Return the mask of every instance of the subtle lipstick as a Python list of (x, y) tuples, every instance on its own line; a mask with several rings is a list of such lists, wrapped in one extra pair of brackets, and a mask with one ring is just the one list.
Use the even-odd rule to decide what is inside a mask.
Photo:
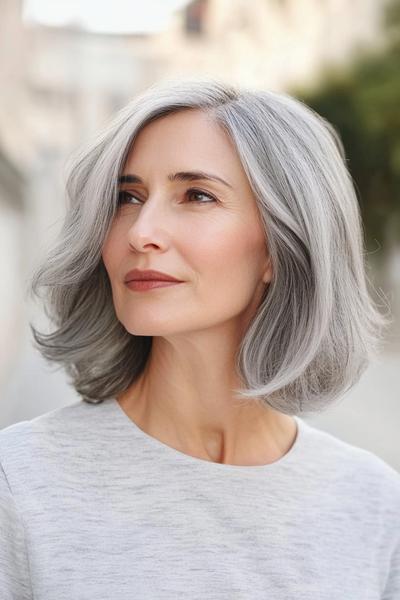
[(124, 279), (125, 284), (131, 289), (137, 291), (143, 291), (161, 287), (165, 287), (178, 284), (183, 282), (165, 273), (153, 270), (146, 270), (142, 271), (138, 269), (134, 269), (127, 273)]
[(126, 283), (126, 285), (129, 289), (137, 291), (143, 291), (161, 287), (167, 287), (177, 285), (183, 282), (177, 281), (170, 281), (148, 280), (133, 280)]

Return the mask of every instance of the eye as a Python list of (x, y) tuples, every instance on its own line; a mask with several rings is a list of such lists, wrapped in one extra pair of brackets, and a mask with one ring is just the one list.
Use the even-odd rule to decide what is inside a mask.
[(189, 197), (193, 195), (197, 195), (202, 196), (209, 199), (209, 201), (207, 202), (196, 200), (194, 201), (201, 204), (205, 204), (214, 202), (218, 202), (217, 201), (214, 197), (207, 193), (196, 189), (192, 188), (188, 190), (187, 189), (187, 194)]
[[(208, 199), (208, 201), (198, 200), (200, 199), (191, 200), (191, 202), (195, 202), (201, 204), (214, 203), (218, 201), (211, 195), (207, 193), (197, 189), (192, 188), (187, 190), (186, 194), (189, 198), (193, 196), (201, 196)], [(126, 191), (120, 191), (118, 195), (118, 204), (124, 204), (129, 203), (134, 204), (138, 204), (138, 202), (131, 202), (136, 199), (137, 201), (142, 202), (139, 198), (135, 196), (131, 193)]]
[(133, 199), (138, 200), (138, 198), (137, 198), (130, 193), (126, 191), (120, 191), (118, 194), (118, 204), (125, 204), (129, 202)]

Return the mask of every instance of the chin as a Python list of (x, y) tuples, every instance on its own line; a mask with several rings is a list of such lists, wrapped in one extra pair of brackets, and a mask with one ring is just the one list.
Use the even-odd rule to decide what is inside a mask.
[(127, 321), (120, 321), (128, 333), (132, 335), (141, 336), (163, 336), (176, 333), (176, 328), (169, 327), (164, 323), (161, 322), (157, 323), (152, 320), (146, 323), (146, 319), (141, 319), (140, 324), (133, 324), (132, 322), (128, 323)]

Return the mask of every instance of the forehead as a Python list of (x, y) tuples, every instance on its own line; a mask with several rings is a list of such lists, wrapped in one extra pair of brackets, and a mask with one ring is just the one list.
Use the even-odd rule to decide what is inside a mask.
[(195, 170), (213, 171), (229, 181), (234, 185), (243, 182), (243, 177), (247, 180), (236, 150), (227, 133), (206, 113), (198, 109), (187, 109), (161, 117), (144, 126), (136, 137), (128, 155), (125, 170), (127, 172), (134, 169), (149, 172), (156, 168), (170, 171)]
[(211, 116), (204, 111), (199, 109), (184, 109), (157, 118), (144, 126), (136, 138), (136, 143), (141, 143), (144, 139), (149, 140), (155, 137), (182, 138), (189, 136), (196, 139), (202, 139), (205, 143), (218, 140), (221, 143), (228, 143), (227, 136)]

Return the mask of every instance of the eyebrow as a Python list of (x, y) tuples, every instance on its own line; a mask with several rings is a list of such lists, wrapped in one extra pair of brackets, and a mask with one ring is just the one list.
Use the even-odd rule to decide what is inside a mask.
[[(189, 181), (206, 180), (219, 182), (233, 189), (231, 185), (223, 179), (216, 175), (206, 173), (202, 171), (184, 171), (168, 175), (168, 180), (172, 182), (175, 181)], [(128, 174), (122, 175), (118, 178), (118, 184), (130, 183), (137, 184), (143, 184), (142, 179), (136, 175), (132, 174)]]

